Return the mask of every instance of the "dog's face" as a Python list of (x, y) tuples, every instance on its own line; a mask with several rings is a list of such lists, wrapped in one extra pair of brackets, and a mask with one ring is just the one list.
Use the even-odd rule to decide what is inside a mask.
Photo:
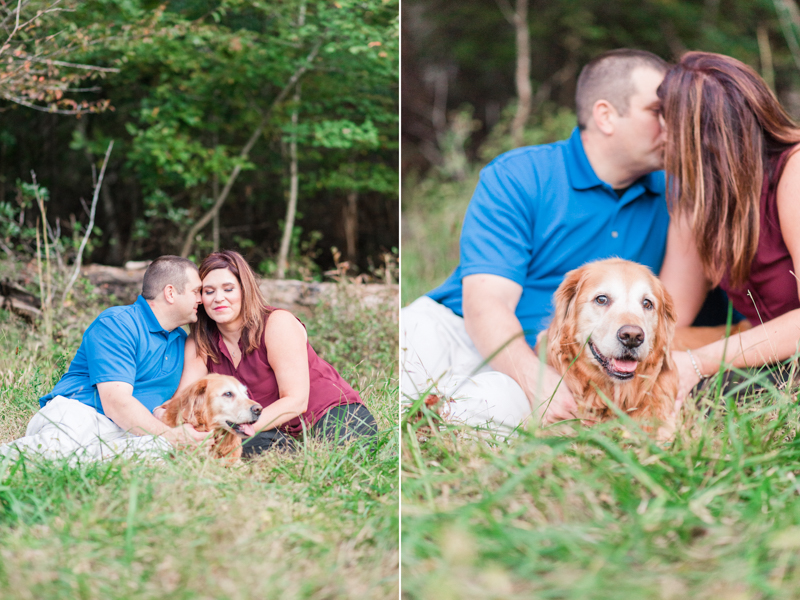
[(643, 366), (668, 357), (668, 349), (674, 330), (675, 318), (671, 300), (658, 279), (644, 266), (619, 259), (609, 259), (588, 264), (568, 274), (556, 294), (556, 316), (553, 324), (560, 332), (556, 343), (572, 346), (572, 356), (577, 355), (581, 347), (587, 344), (581, 359), (596, 365), (614, 384), (632, 380), (636, 374), (644, 371)]
[(203, 431), (222, 429), (232, 431), (241, 437), (248, 437), (254, 434), (253, 424), (261, 413), (261, 406), (248, 397), (246, 387), (232, 376), (210, 374), (189, 387), (185, 393), (176, 399), (180, 401), (180, 412), (184, 421)]

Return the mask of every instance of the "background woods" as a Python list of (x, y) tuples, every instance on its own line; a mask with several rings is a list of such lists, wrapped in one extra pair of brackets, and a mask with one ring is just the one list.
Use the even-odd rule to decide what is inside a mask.
[(170, 253), (201, 256), (215, 248), (239, 248), (264, 275), (275, 274), (283, 245), (283, 276), (313, 278), (334, 264), (333, 247), (360, 272), (381, 268), (397, 247), (398, 0), (320, 2), (300, 0), (278, 2), (179, 0), (161, 3), (145, 0), (90, 0), (82, 2), (22, 2), (17, 28), (17, 4), (6, 3), (0, 16), (9, 40), (0, 53), (0, 95), (7, 100), (0, 105), (0, 247), (9, 257), (34, 248), (38, 192), (47, 211), (51, 243), (71, 260), (91, 214), (92, 187), (111, 139), (114, 143), (97, 201), (94, 232), (87, 248), (92, 261), (113, 264)]
[(581, 67), (600, 52), (619, 47), (643, 48), (672, 61), (688, 49), (728, 53), (754, 67), (774, 89), (782, 103), (793, 116), (800, 117), (800, 13), (796, 0), (643, 0), (580, 0), (475, 0), (459, 3), (442, 0), (404, 0), (402, 20), (402, 204), (403, 266), (402, 305), (407, 304), (443, 281), (458, 263), (458, 237), (464, 212), (477, 182), (479, 170), (497, 155), (518, 146), (551, 142), (568, 137), (575, 124), (574, 97), (576, 79)]
[[(756, 68), (774, 87), (787, 109), (800, 116), (797, 29), (799, 21), (796, 0), (682, 0), (678, 1), (588, 0), (476, 0), (458, 3), (445, 0), (403, 0), (403, 88), (402, 93), (404, 170), (423, 170), (433, 165), (446, 176), (464, 177), (464, 159), (487, 159), (512, 146), (556, 140), (574, 125), (574, 117), (563, 113), (574, 110), (574, 86), (580, 68), (599, 52), (618, 47), (632, 47), (650, 50), (670, 61), (689, 49), (699, 49), (732, 55)], [(511, 131), (515, 117), (527, 127), (521, 138), (497, 139)], [(479, 147), (495, 131), (494, 143), (482, 154)]]

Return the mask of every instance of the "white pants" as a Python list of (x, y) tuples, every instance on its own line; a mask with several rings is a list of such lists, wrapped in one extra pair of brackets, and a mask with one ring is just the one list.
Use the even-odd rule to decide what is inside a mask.
[(400, 326), (401, 366), (401, 398), (404, 403), (414, 402), (424, 393), (434, 393), (450, 400), (448, 420), (507, 431), (521, 425), (531, 414), (531, 406), (523, 390), (511, 377), (491, 369), (475, 347), (465, 329), (464, 320), (448, 308), (424, 296), (401, 310)]
[(107, 417), (81, 402), (61, 396), (57, 396), (35, 414), (28, 425), (25, 436), (0, 447), (0, 456), (15, 458), (21, 453), (51, 459), (68, 459), (72, 462), (105, 460), (117, 456), (133, 457), (146, 455), (162, 457), (173, 448), (167, 440), (159, 436), (138, 436), (123, 430)]

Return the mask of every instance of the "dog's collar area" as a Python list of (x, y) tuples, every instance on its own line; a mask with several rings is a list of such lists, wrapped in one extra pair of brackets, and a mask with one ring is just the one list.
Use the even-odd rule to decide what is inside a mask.
[(611, 359), (610, 359), (599, 352), (596, 347), (590, 339), (588, 345), (596, 361), (610, 377), (623, 381), (629, 380), (633, 378), (635, 374), (635, 370), (631, 371), (620, 371), (613, 368)]

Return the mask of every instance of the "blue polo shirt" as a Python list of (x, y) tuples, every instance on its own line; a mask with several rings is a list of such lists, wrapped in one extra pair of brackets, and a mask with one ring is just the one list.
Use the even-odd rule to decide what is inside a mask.
[(493, 274), (512, 280), (524, 288), (516, 312), (530, 345), (534, 345), (537, 333), (547, 327), (553, 311), (552, 297), (567, 272), (591, 261), (611, 257), (619, 257), (644, 264), (657, 274), (663, 262), (669, 218), (665, 200), (665, 182), (662, 170), (640, 177), (620, 198), (610, 185), (599, 180), (586, 156), (577, 127), (568, 140), (545, 145), (520, 148), (500, 155), (484, 168), (466, 214), (461, 234), (460, 263), (452, 275), (427, 295), (462, 316), (462, 277), (475, 274)]
[(40, 398), (40, 406), (44, 406), (53, 398), (59, 395), (77, 400), (94, 408), (100, 413), (104, 414), (96, 384), (115, 381), (133, 385), (133, 396), (151, 411), (172, 396), (178, 387), (183, 367), (184, 346), (187, 335), (180, 327), (170, 331), (163, 329), (144, 297), (140, 295), (134, 304), (106, 309), (96, 318), (85, 332), (80, 346), (67, 372), (60, 380), (51, 393)]

